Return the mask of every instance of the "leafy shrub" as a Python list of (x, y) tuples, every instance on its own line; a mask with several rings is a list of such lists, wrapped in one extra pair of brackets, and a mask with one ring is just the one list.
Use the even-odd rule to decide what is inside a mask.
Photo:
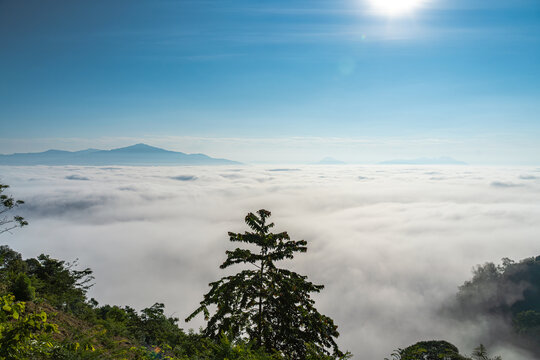
[(30, 301), (34, 300), (35, 296), (35, 288), (32, 286), (31, 281), (27, 275), (23, 273), (19, 273), (16, 278), (11, 287), (11, 291), (15, 297), (16, 301)]

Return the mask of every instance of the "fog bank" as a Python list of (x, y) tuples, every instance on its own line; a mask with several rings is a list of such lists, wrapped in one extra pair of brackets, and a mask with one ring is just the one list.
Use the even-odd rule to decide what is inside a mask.
[[(317, 297), (317, 309), (335, 320), (341, 334), (338, 343), (355, 354), (355, 359), (382, 359), (398, 347), (404, 347), (420, 340), (444, 339), (456, 344), (464, 354), (476, 347), (489, 324), (455, 321), (438, 315), (440, 307), (455, 296), (458, 286), (470, 278), (473, 265), (507, 257), (515, 259), (539, 255), (540, 213), (540, 168), (480, 168), (464, 166), (338, 166), (268, 167), (36, 167), (0, 167), (0, 182), (11, 185), (11, 194), (27, 203), (18, 211), (30, 222), (29, 226), (2, 237), (2, 241), (28, 257), (46, 253), (65, 260), (79, 259), (81, 266), (93, 268), (96, 279), (90, 294), (102, 304), (125, 304), (140, 308), (164, 301), (169, 315), (185, 318), (198, 304), (210, 283), (225, 274), (218, 268), (225, 258), (224, 250), (237, 245), (228, 241), (227, 231), (241, 232), (247, 229), (242, 220), (247, 212), (264, 208), (272, 212), (277, 231), (288, 231), (292, 238), (308, 240), (308, 252), (283, 263), (326, 287)], [(496, 350), (507, 359), (528, 357), (502, 344)], [(200, 319), (180, 326), (197, 328), (204, 323)]]

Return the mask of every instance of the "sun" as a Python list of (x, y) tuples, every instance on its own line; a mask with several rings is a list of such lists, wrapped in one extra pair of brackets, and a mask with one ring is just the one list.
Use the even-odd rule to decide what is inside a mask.
[(397, 16), (406, 14), (411, 12), (420, 6), (426, 0), (369, 0), (369, 2), (374, 11), (380, 14), (388, 16)]

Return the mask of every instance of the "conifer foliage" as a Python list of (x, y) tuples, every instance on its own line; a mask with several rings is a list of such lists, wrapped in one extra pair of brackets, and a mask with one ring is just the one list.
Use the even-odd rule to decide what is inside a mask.
[[(202, 311), (208, 324), (204, 330), (205, 335), (215, 339), (226, 334), (229, 338), (246, 340), (269, 352), (278, 351), (290, 359), (305, 359), (307, 355), (315, 352), (321, 355), (343, 356), (334, 339), (339, 335), (332, 319), (317, 312), (310, 294), (320, 292), (324, 285), (316, 285), (308, 281), (307, 277), (276, 266), (276, 262), (286, 259), (292, 259), (296, 252), (306, 252), (308, 243), (304, 240), (291, 240), (287, 232), (275, 233), (269, 231), (275, 224), (266, 222), (272, 213), (261, 208), (256, 214), (250, 213), (245, 217), (245, 221), (252, 231), (243, 233), (228, 232), (231, 241), (258, 246), (258, 251), (241, 248), (226, 252), (227, 258), (220, 267), (224, 269), (236, 264), (248, 265), (235, 275), (225, 277), (209, 284), (211, 288), (195, 311), (185, 321), (189, 321)], [(209, 306), (216, 309), (212, 316)]]

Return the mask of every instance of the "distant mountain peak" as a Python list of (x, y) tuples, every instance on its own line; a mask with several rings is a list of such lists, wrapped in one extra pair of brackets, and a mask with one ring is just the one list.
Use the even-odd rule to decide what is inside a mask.
[(109, 151), (122, 152), (168, 152), (168, 151), (157, 147), (151, 146), (143, 143), (140, 143), (129, 146), (120, 148), (113, 149)]
[(144, 143), (138, 143), (127, 147), (130, 148), (142, 148), (149, 149), (147, 148), (157, 149), (157, 147), (154, 147)]

